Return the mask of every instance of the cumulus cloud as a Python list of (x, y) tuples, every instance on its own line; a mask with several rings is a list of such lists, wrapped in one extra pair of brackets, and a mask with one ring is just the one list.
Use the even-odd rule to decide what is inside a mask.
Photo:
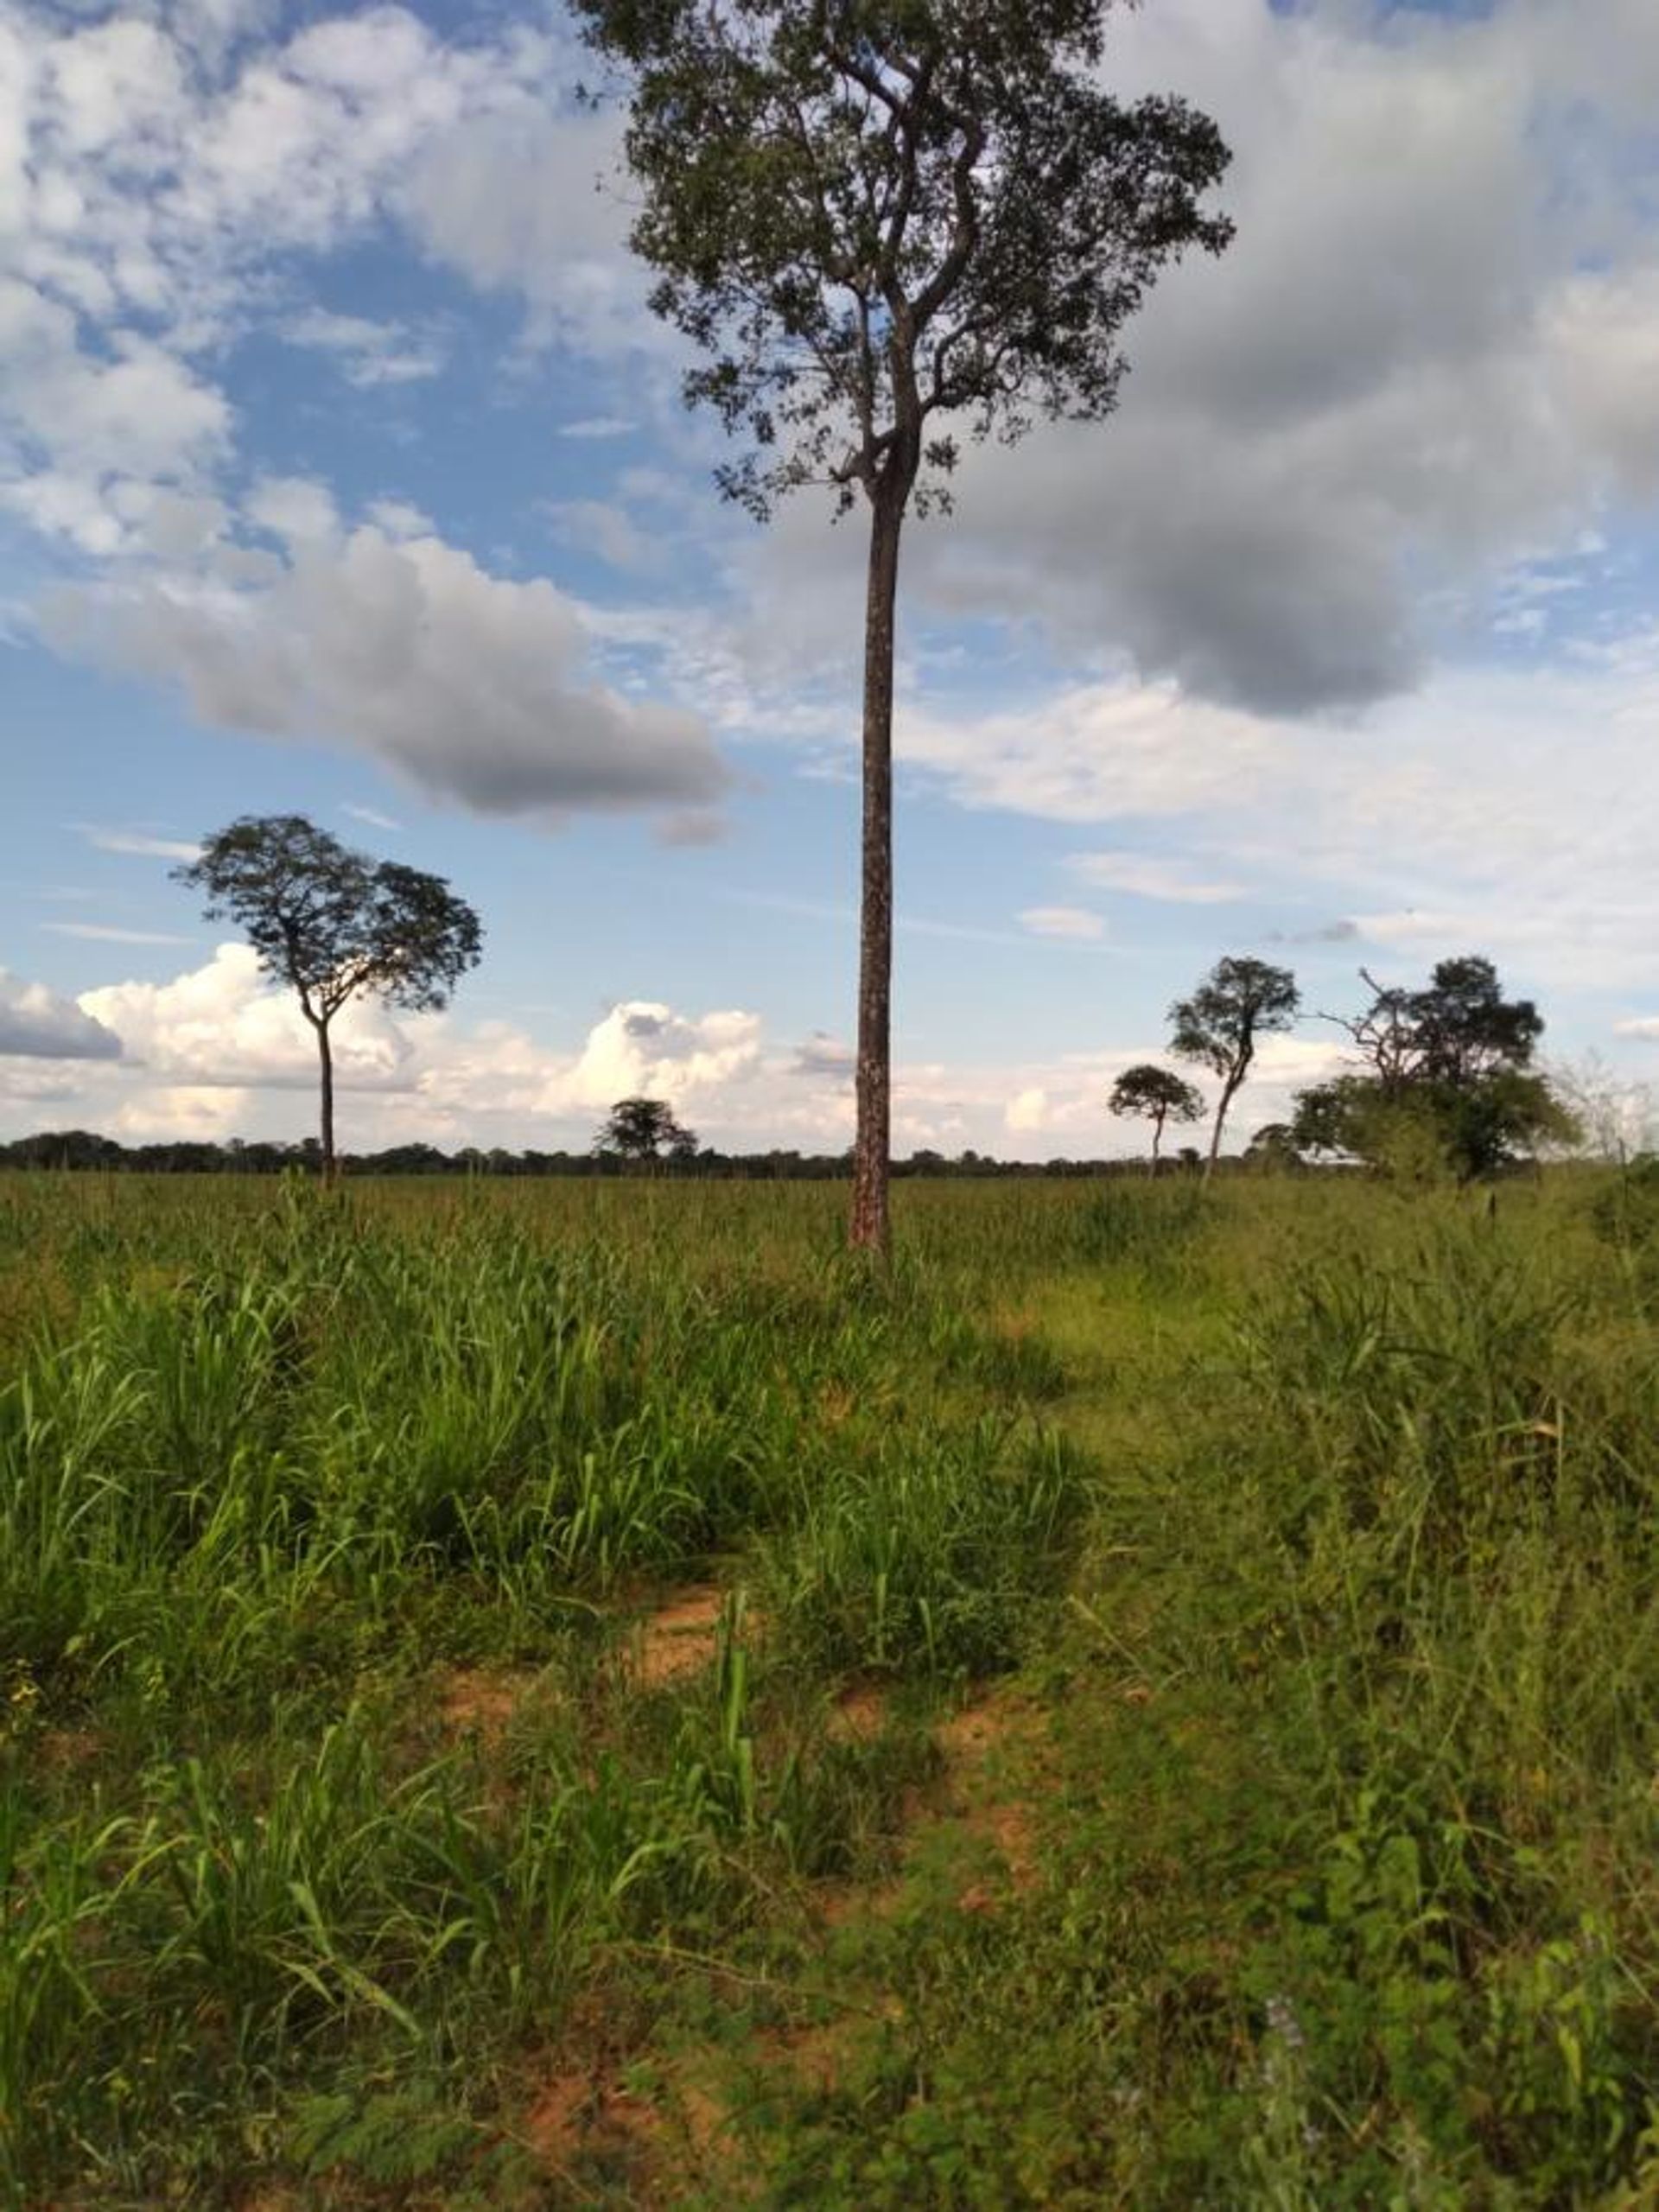
[(631, 699), (594, 678), (586, 665), (588, 636), (576, 605), (549, 582), (504, 580), (436, 537), (396, 540), (372, 524), (341, 535), (307, 486), (266, 486), (260, 519), (286, 538), (285, 556), (274, 582), (234, 589), (213, 575), (134, 575), (98, 588), (63, 587), (44, 602), (46, 634), (61, 648), (181, 687), (203, 722), (273, 736), (332, 738), (361, 748), (425, 792), (486, 814), (556, 817), (573, 809), (696, 809), (719, 799), (729, 779), (702, 721), (679, 708)]
[[(852, 1050), (822, 1029), (790, 1051), (770, 1047), (760, 1016), (741, 1007), (685, 1013), (660, 1000), (638, 998), (613, 1005), (576, 1037), (551, 1044), (509, 1020), (467, 1021), (454, 1010), (416, 1017), (355, 1001), (334, 1027), (340, 1084), (352, 1102), (342, 1134), (351, 1147), (368, 1149), (415, 1139), (449, 1145), (583, 1148), (607, 1108), (626, 1095), (660, 1096), (721, 1147), (842, 1150), (852, 1132)], [(83, 994), (78, 1008), (55, 1001), (48, 1058), (0, 1064), (0, 1129), (35, 1128), (48, 1104), (53, 1118), (136, 1138), (181, 1134), (297, 1136), (312, 1125), (316, 1072), (314, 1043), (290, 998), (271, 988), (248, 948), (226, 944), (204, 965), (159, 984), (122, 982)], [(1124, 1148), (1103, 1103), (1117, 1071), (1161, 1050), (1144, 1044), (1131, 1050), (1078, 1050), (1045, 1060), (898, 1064), (893, 1087), (893, 1134), (897, 1149), (976, 1147), (1040, 1158), (1058, 1151), (1089, 1155)], [(1263, 1121), (1284, 1116), (1291, 1090), (1336, 1065), (1335, 1049), (1321, 1039), (1275, 1038), (1265, 1045), (1235, 1120), (1239, 1142)], [(111, 1065), (79, 1065), (65, 1056), (64, 1038), (76, 1030), (108, 1057), (118, 1023), (130, 1051)]]
[[(292, 995), (269, 986), (251, 947), (226, 943), (206, 966), (161, 983), (130, 982), (94, 988), (79, 995), (80, 1013), (122, 1037), (130, 1063), (145, 1070), (147, 1081), (194, 1090), (312, 1088), (317, 1081), (316, 1043)], [(399, 1088), (410, 1084), (412, 1045), (404, 1029), (375, 1002), (357, 999), (338, 1015), (332, 1032), (336, 1085), (343, 1090)]]
[[(646, 279), (626, 252), (629, 195), (618, 174), (622, 118), (615, 108), (593, 113), (574, 109), (547, 85), (495, 86), (488, 101), (430, 142), (400, 185), (402, 211), (427, 248), (485, 289), (509, 291), (525, 299), (532, 313), (532, 334), (593, 353), (662, 349), (660, 329), (645, 311)], [(571, 435), (609, 435), (608, 417), (583, 420)]]
[(105, 1061), (120, 1058), (123, 1050), (122, 1038), (113, 1027), (40, 984), (29, 982), (0, 967), (0, 1056), (45, 1060)]
[(123, 486), (196, 484), (226, 460), (235, 422), (217, 367), (238, 337), (257, 327), (336, 362), (349, 384), (371, 391), (431, 376), (443, 365), (441, 332), (295, 302), (288, 257), (327, 254), (389, 226), (482, 287), (514, 286), (531, 305), (544, 335), (593, 344), (619, 342), (640, 322), (639, 278), (621, 249), (625, 215), (591, 188), (616, 141), (617, 118), (588, 115), (571, 96), (576, 66), (573, 32), (561, 19), (445, 36), (400, 6), (372, 6), (278, 32), (260, 0), (194, 0), (194, 4), (92, 22), (17, 9), (0, 16), (0, 506), (100, 557), (126, 550), (132, 532), (119, 511)]
[[(1659, 351), (1659, 254), (1643, 216), (1655, 179), (1640, 87), (1659, 77), (1659, 27), (1642, 0), (1606, 0), (1589, 11), (1516, 3), (1485, 12), (1268, 7), (1263, 0), (1167, 0), (1115, 16), (1109, 69), (1123, 91), (1176, 86), (1215, 112), (1238, 158), (1224, 194), (1240, 226), (1232, 251), (1173, 272), (1128, 334), (1135, 371), (1114, 425), (1045, 430), (1013, 452), (991, 444), (965, 456), (955, 521), (909, 539), (907, 588), (944, 614), (1033, 617), (1088, 652), (1109, 644), (1200, 697), (1282, 715), (1362, 705), (1419, 681), (1459, 602), (1503, 564), (1659, 487), (1659, 448), (1649, 397)], [(202, 12), (81, 23), (9, 17), (0, 175), (1, 503), (102, 557), (143, 540), (132, 504), (159, 487), (193, 497), (224, 458), (235, 423), (212, 365), (239, 332), (257, 322), (336, 359), (365, 386), (426, 374), (437, 358), (430, 334), (296, 301), (270, 274), (275, 256), (327, 253), (387, 225), (476, 285), (519, 300), (543, 336), (610, 360), (666, 347), (624, 246), (627, 196), (613, 184), (620, 119), (572, 100), (580, 58), (563, 22), (445, 35), (395, 5), (322, 19), (276, 36), (232, 0)], [(804, 499), (738, 569), (753, 647), (785, 635), (798, 670), (821, 604), (828, 643), (855, 634), (856, 549)], [(598, 501), (585, 520), (630, 567), (642, 547)], [(569, 438), (620, 435), (633, 416), (608, 410), (564, 423)]]
[(787, 1065), (788, 1075), (814, 1082), (840, 1085), (850, 1082), (857, 1066), (855, 1049), (823, 1031), (816, 1031), (798, 1048)]
[[(1199, 257), (1164, 277), (1126, 336), (1132, 369), (1117, 416), (1107, 426), (1046, 426), (1014, 449), (991, 443), (964, 454), (952, 519), (906, 539), (906, 592), (938, 614), (1041, 622), (1064, 651), (1123, 650), (1143, 678), (1173, 677), (1191, 696), (1277, 715), (1354, 709), (1414, 687), (1503, 568), (1659, 491), (1659, 440), (1650, 397), (1659, 355), (1659, 251), (1649, 221), (1656, 158), (1628, 87), (1659, 72), (1659, 16), (1620, 0), (1586, 10), (1516, 3), (1488, 10), (1268, 8), (1263, 0), (1169, 0), (1114, 16), (1110, 75), (1122, 90), (1178, 87), (1215, 114), (1237, 158), (1221, 195), (1238, 223), (1236, 242), (1218, 262)], [(779, 632), (781, 604), (817, 594), (824, 652), (856, 632), (857, 547), (804, 499), (738, 564), (757, 656)]]

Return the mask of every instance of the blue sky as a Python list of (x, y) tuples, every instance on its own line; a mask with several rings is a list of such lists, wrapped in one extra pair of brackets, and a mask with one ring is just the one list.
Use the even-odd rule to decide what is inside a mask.
[[(613, 122), (576, 108), (582, 60), (559, 11), (280, 9), (260, 0), (167, 0), (124, 12), (0, 7), (0, 1133), (78, 1122), (121, 1134), (302, 1135), (311, 1124), (309, 1046), (293, 1014), (167, 879), (177, 854), (238, 811), (302, 809), (353, 841), (447, 874), (484, 914), (486, 958), (439, 1020), (361, 1011), (345, 1033), (345, 1141), (579, 1144), (613, 1096), (651, 1089), (717, 1142), (840, 1144), (849, 1128), (861, 531), (804, 497), (764, 533), (720, 505), (709, 479), (719, 438), (678, 404), (680, 357), (626, 252)], [(1045, 1155), (1133, 1147), (1102, 1109), (1114, 1072), (1163, 1048), (1166, 1006), (1222, 953), (1255, 950), (1295, 967), (1310, 1008), (1351, 1007), (1360, 964), (1408, 982), (1443, 955), (1481, 950), (1544, 1007), (1555, 1053), (1599, 1058), (1639, 1113), (1659, 1030), (1653, 874), (1659, 575), (1659, 17), (1644, 0), (1496, 0), (1491, 8), (1152, 0), (1116, 26), (1110, 67), (1124, 89), (1178, 87), (1215, 112), (1234, 149), (1235, 250), (1169, 278), (1129, 337), (1133, 372), (1117, 417), (969, 455), (954, 516), (908, 537), (900, 632), (897, 1143)], [(1312, 1019), (1267, 1056), (1239, 1134), (1332, 1064), (1333, 1031)]]

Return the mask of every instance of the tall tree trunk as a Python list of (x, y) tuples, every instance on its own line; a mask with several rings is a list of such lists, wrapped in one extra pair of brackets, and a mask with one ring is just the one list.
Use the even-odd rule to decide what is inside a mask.
[(862, 728), (862, 852), (860, 972), (855, 1088), (856, 1119), (849, 1242), (852, 1248), (885, 1255), (890, 1243), (889, 1203), (892, 947), (893, 944), (893, 781), (892, 758), (895, 606), (900, 535), (908, 488), (883, 485), (874, 493), (868, 577)]
[(322, 1176), (325, 1185), (332, 1185), (336, 1179), (334, 1112), (334, 1080), (331, 1048), (327, 1020), (313, 1020), (318, 1041), (320, 1065), (320, 1131), (322, 1160)]
[(1154, 1134), (1148, 1168), (1149, 1174), (1154, 1180), (1157, 1174), (1165, 1116), (1162, 1113), (1154, 1116)]

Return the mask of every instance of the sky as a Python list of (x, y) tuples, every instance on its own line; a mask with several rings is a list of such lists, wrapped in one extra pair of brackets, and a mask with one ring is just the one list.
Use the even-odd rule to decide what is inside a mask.
[[(861, 529), (806, 493), (762, 530), (717, 499), (720, 430), (681, 405), (682, 352), (630, 257), (617, 117), (576, 97), (593, 71), (561, 10), (168, 0), (118, 11), (0, 3), (0, 1132), (84, 1126), (119, 1136), (301, 1137), (314, 1127), (314, 1052), (297, 1012), (168, 872), (238, 813), (300, 810), (364, 849), (441, 874), (481, 912), (486, 955), (441, 1015), (353, 1007), (338, 1027), (341, 1143), (582, 1147), (616, 1097), (645, 1091), (721, 1147), (840, 1148), (851, 1134)], [(1222, 194), (1236, 243), (1166, 276), (1126, 340), (1131, 371), (1112, 420), (968, 451), (951, 517), (912, 526), (901, 577), (894, 1146), (1040, 1158), (1135, 1150), (1144, 1135), (1105, 1114), (1114, 1075), (1166, 1050), (1168, 1007), (1223, 954), (1254, 953), (1295, 969), (1308, 1018), (1267, 1049), (1235, 1115), (1240, 1139), (1336, 1065), (1335, 1014), (1454, 954), (1484, 952), (1546, 1014), (1549, 1052), (1635, 1087), (1659, 1071), (1659, 11), (1651, 0), (1491, 0), (1486, 6), (1149, 0), (1114, 15), (1106, 72), (1117, 90), (1178, 90), (1215, 115), (1236, 156)]]

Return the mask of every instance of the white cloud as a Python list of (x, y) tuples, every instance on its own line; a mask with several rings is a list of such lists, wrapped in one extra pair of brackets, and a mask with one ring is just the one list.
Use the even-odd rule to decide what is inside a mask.
[(353, 802), (342, 802), (341, 811), (366, 824), (388, 833), (401, 832), (405, 826), (403, 823), (375, 808)]
[(1105, 935), (1105, 923), (1099, 915), (1090, 911), (1071, 906), (1057, 906), (1034, 907), (1022, 911), (1018, 918), (1026, 929), (1036, 936), (1068, 940), (1098, 940)]
[[(130, 981), (81, 993), (79, 1009), (123, 1038), (129, 1061), (145, 1069), (149, 1082), (191, 1089), (311, 1088), (318, 1079), (316, 1043), (293, 996), (270, 987), (261, 974), (257, 956), (249, 946), (226, 943), (206, 966), (158, 984)], [(336, 1085), (342, 1090), (408, 1087), (412, 1046), (402, 1027), (375, 1003), (359, 999), (341, 1012), (333, 1030)]]
[(57, 996), (42, 985), (29, 982), (0, 967), (0, 1056), (63, 1061), (112, 1060), (122, 1056), (122, 1039), (117, 1030), (88, 1012)]
[(189, 938), (173, 933), (151, 931), (114, 925), (78, 922), (46, 922), (39, 925), (44, 931), (81, 940), (114, 944), (161, 945), (178, 945), (190, 942)]
[[(586, 352), (608, 353), (662, 350), (664, 340), (645, 308), (647, 278), (625, 251), (629, 198), (617, 175), (622, 122), (617, 111), (583, 111), (567, 105), (550, 84), (515, 88), (498, 81), (473, 110), (430, 142), (400, 184), (403, 212), (427, 248), (484, 289), (513, 292), (528, 302), (535, 336)], [(580, 59), (569, 56), (572, 74), (580, 73)]]
[(201, 848), (198, 842), (173, 839), (135, 830), (107, 829), (79, 823), (79, 830), (95, 849), (122, 855), (166, 859), (181, 862), (192, 862), (200, 856)]
[(243, 503), (243, 512), (252, 524), (278, 539), (289, 550), (315, 543), (334, 541), (340, 533), (340, 518), (334, 496), (326, 485), (309, 478), (264, 476), (254, 482)]
[(1236, 883), (1198, 879), (1181, 862), (1121, 850), (1074, 855), (1066, 864), (1076, 873), (1102, 887), (1141, 898), (1168, 902), (1205, 905), (1234, 902), (1246, 895), (1244, 887)]
[(428, 379), (440, 374), (445, 364), (445, 348), (432, 334), (416, 334), (406, 323), (382, 322), (313, 307), (296, 315), (280, 327), (280, 334), (288, 345), (321, 353), (335, 359), (345, 379), (358, 389), (370, 390)]
[(851, 1083), (857, 1065), (855, 1048), (822, 1030), (816, 1031), (798, 1047), (787, 1066), (787, 1073), (809, 1082), (842, 1088)]
[(582, 441), (603, 441), (627, 435), (638, 427), (630, 417), (616, 416), (598, 416), (575, 419), (559, 425), (556, 434), (563, 438)]
[[(841, 1151), (850, 1139), (852, 1050), (823, 1030), (791, 1051), (771, 1048), (760, 1015), (741, 1007), (685, 1014), (658, 1000), (631, 999), (611, 1007), (578, 1038), (551, 1045), (507, 1020), (467, 1023), (456, 1010), (412, 1017), (357, 1001), (339, 1018), (334, 1033), (345, 1144), (363, 1150), (418, 1138), (447, 1146), (585, 1148), (601, 1116), (622, 1096), (657, 1096), (721, 1148)], [(312, 1128), (316, 1072), (314, 1041), (292, 1000), (269, 983), (250, 948), (226, 944), (203, 966), (158, 984), (124, 982), (82, 994), (78, 1010), (56, 1001), (55, 1025), (41, 1043), (59, 1055), (75, 1025), (88, 1052), (111, 1052), (118, 1029), (129, 1050), (120, 1065), (76, 1070), (57, 1057), (35, 1074), (0, 1070), (0, 1125), (35, 1128), (49, 1102), (54, 1119), (133, 1136), (180, 1134), (299, 1136)], [(1128, 1051), (1094, 1049), (1020, 1063), (899, 1063), (893, 1095), (895, 1147), (1092, 1156), (1134, 1148), (1103, 1104), (1116, 1074), (1133, 1061), (1160, 1056), (1158, 1044)], [(1331, 1071), (1338, 1059), (1325, 1039), (1275, 1038), (1267, 1043), (1235, 1116), (1235, 1141), (1287, 1110), (1291, 1090)]]
[(659, 540), (646, 533), (624, 505), (607, 501), (581, 499), (549, 502), (546, 511), (560, 541), (575, 550), (594, 554), (615, 570), (636, 573), (647, 571), (662, 565), (665, 550)]
[(408, 501), (393, 499), (378, 499), (370, 502), (365, 511), (367, 518), (381, 529), (388, 537), (398, 540), (437, 536), (436, 525), (424, 511)]
[(899, 754), (960, 802), (1071, 823), (1098, 822), (1157, 841), (1155, 854), (1119, 845), (1098, 865), (1084, 855), (1084, 876), (1161, 898), (1252, 887), (1255, 916), (1274, 901), (1344, 914), (1344, 922), (1263, 932), (1270, 942), (1399, 947), (1422, 959), (1484, 950), (1522, 988), (1578, 992), (1633, 988), (1649, 975), (1658, 918), (1645, 817), (1630, 798), (1647, 788), (1659, 726), (1659, 635), (1638, 634), (1563, 670), (1470, 668), (1438, 676), (1420, 691), (1345, 721), (1252, 715), (1122, 678), (1074, 684), (983, 716), (901, 715)]
[(208, 570), (194, 577), (136, 574), (96, 591), (65, 587), (44, 602), (45, 628), (53, 643), (125, 671), (180, 684), (203, 722), (276, 736), (325, 737), (360, 748), (427, 793), (486, 814), (556, 817), (570, 810), (702, 808), (721, 797), (729, 778), (699, 719), (677, 708), (629, 698), (595, 679), (585, 667), (588, 636), (577, 607), (547, 581), (519, 582), (492, 575), (467, 554), (435, 537), (397, 541), (368, 524), (336, 536), (330, 505), (309, 484), (266, 485), (256, 500), (259, 518), (288, 537), (288, 558), (271, 585), (228, 589)]
[(739, 1010), (712, 1013), (693, 1020), (680, 1016), (663, 1003), (637, 1001), (617, 1005), (591, 1032), (575, 1062), (551, 1076), (542, 1091), (538, 1110), (558, 1113), (577, 1107), (605, 1107), (625, 1095), (661, 1096), (677, 1106), (692, 1102), (697, 1094), (747, 1080), (760, 1065), (761, 1023), (757, 1014)]

